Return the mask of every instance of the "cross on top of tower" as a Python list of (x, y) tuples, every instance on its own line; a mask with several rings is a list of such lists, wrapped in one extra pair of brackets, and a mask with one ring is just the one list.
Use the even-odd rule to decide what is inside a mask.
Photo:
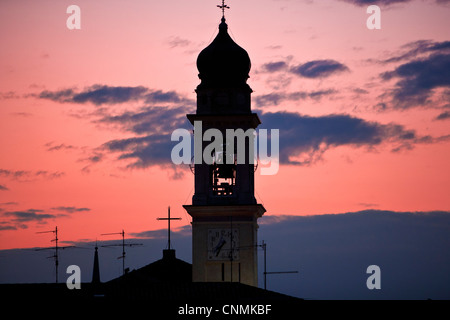
[(171, 218), (170, 213), (170, 207), (168, 207), (168, 217), (166, 218), (157, 218), (157, 220), (167, 220), (168, 222), (168, 248), (170, 251), (171, 247), (170, 232), (170, 221), (173, 220), (181, 220), (181, 218)]
[(222, 18), (224, 18), (224, 15), (225, 9), (230, 9), (230, 7), (226, 5), (225, 4), (225, 0), (222, 0), (222, 5), (218, 5), (216, 6), (222, 10)]

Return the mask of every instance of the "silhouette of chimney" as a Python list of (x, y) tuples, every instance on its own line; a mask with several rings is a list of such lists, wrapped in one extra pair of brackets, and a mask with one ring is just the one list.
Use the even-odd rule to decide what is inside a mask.
[(163, 258), (164, 260), (168, 260), (175, 259), (176, 255), (175, 257), (175, 250), (173, 249), (164, 249), (163, 252)]

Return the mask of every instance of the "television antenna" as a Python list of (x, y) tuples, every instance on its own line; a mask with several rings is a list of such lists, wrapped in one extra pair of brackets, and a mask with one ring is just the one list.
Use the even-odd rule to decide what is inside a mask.
[(125, 257), (126, 253), (125, 250), (125, 246), (131, 247), (134, 246), (140, 246), (144, 244), (140, 243), (125, 243), (125, 233), (123, 229), (122, 228), (122, 232), (111, 233), (107, 233), (101, 234), (102, 236), (105, 235), (121, 235), (122, 237), (122, 243), (120, 244), (116, 244), (104, 245), (101, 247), (109, 247), (118, 246), (122, 246), (122, 255), (117, 258), (118, 259), (122, 259), (122, 264), (123, 274), (124, 276), (126, 272), (125, 265)]
[(55, 238), (51, 240), (51, 242), (55, 242), (55, 247), (41, 248), (35, 250), (38, 251), (53, 249), (55, 250), (54, 255), (47, 257), (48, 258), (53, 258), (55, 262), (55, 283), (58, 283), (58, 275), (59, 257), (58, 250), (60, 249), (73, 248), (76, 246), (58, 246), (58, 229), (56, 225), (55, 230), (36, 232), (38, 234), (50, 233), (54, 233), (55, 234)]
[(261, 247), (264, 253), (264, 269), (263, 273), (264, 277), (264, 288), (266, 291), (267, 287), (267, 275), (276, 274), (289, 274), (298, 273), (298, 271), (274, 271), (268, 272), (267, 269), (267, 253), (266, 255), (267, 247), (267, 243), (263, 242), (265, 241), (263, 239), (262, 244), (258, 245), (246, 246), (239, 247), (239, 250), (246, 249), (248, 249), (256, 247)]
[(298, 273), (298, 271), (280, 271), (268, 272), (266, 266), (266, 259), (267, 243), (264, 242), (264, 240), (262, 240), (262, 244), (257, 246), (262, 248), (264, 252), (264, 273), (263, 271), (264, 277), (264, 288), (266, 291), (267, 287), (267, 275), (274, 274), (287, 274)]

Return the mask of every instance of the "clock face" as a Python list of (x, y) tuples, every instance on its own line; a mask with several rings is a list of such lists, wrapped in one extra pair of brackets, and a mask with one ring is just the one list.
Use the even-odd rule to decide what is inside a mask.
[(229, 229), (208, 229), (208, 260), (231, 260), (229, 259), (238, 260), (239, 258), (239, 229)]

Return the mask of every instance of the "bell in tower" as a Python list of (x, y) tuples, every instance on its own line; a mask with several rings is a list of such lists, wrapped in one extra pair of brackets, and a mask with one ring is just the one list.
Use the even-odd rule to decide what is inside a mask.
[[(256, 113), (251, 113), (250, 98), (252, 91), (247, 82), (251, 65), (248, 53), (233, 41), (228, 32), (225, 17), (222, 15), (219, 31), (213, 42), (199, 53), (197, 65), (201, 82), (196, 89), (197, 97), (197, 109), (195, 114), (188, 114), (187, 117), (194, 126), (194, 131), (200, 131), (202, 137), (209, 128), (220, 131), (223, 137), (231, 138), (223, 141), (220, 148), (215, 149), (208, 155), (209, 159), (202, 157), (201, 161), (195, 163), (195, 190), (191, 204), (183, 206), (192, 217), (193, 261), (193, 282), (218, 282), (225, 281), (239, 282), (254, 286), (258, 286), (257, 251), (257, 219), (264, 215), (265, 209), (261, 204), (257, 204), (254, 194), (254, 178), (255, 166), (252, 160), (254, 136), (253, 131), (261, 122)], [(202, 140), (201, 145), (202, 156), (209, 145)], [(239, 135), (229, 135), (229, 131), (242, 133)], [(227, 7), (222, 2), (222, 11)], [(239, 149), (239, 143), (244, 147)]]

